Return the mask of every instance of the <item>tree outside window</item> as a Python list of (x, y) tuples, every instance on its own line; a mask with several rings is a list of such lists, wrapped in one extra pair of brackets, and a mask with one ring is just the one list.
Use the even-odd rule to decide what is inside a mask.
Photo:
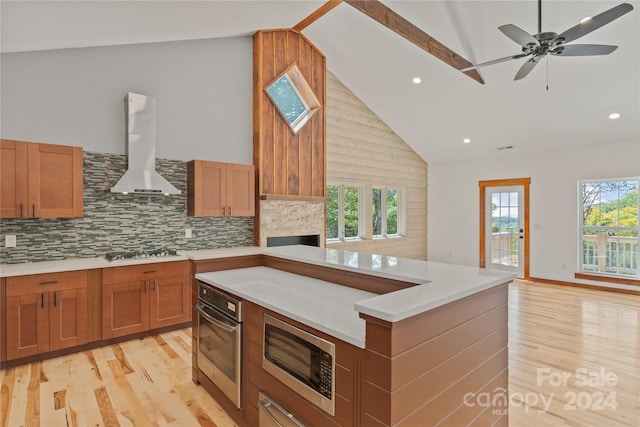
[(372, 188), (372, 208), (373, 236), (376, 237), (394, 235), (398, 235), (398, 190), (390, 188)]
[(327, 196), (330, 200), (326, 205), (326, 234), (328, 239), (342, 239), (357, 238), (361, 236), (360, 229), (360, 186), (338, 185), (327, 185)]
[(613, 180), (592, 180), (579, 182), (580, 219), (579, 235), (581, 251), (579, 271), (586, 273), (594, 273), (637, 278), (639, 253), (638, 236), (640, 231), (638, 217), (639, 208), (638, 201), (638, 190), (640, 179), (636, 178), (626, 178)]
[(333, 185), (327, 185), (326, 195), (331, 200), (326, 203), (326, 239), (339, 239), (339, 196), (339, 186)]

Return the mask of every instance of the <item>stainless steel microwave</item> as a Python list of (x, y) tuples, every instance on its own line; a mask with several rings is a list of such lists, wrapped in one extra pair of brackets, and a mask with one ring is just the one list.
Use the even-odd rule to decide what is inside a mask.
[(331, 415), (335, 415), (335, 344), (273, 317), (265, 313), (264, 318), (264, 335), (263, 368), (268, 372), (301, 396)]

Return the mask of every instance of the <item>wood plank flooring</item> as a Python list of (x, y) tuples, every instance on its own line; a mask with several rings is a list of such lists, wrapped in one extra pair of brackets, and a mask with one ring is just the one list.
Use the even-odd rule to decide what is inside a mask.
[(640, 297), (636, 296), (518, 281), (511, 285), (509, 297), (509, 344), (510, 398), (509, 413), (511, 426), (640, 427)]
[[(516, 282), (510, 287), (510, 384), (509, 413), (511, 426), (640, 427), (640, 297), (550, 285)], [(207, 393), (191, 381), (191, 329), (176, 331), (0, 371), (0, 426), (187, 426), (234, 426), (233, 422)], [(487, 404), (481, 395), (468, 401), (477, 404)], [(506, 410), (494, 403), (495, 410)]]
[(191, 382), (191, 329), (188, 328), (127, 342), (0, 371), (0, 426), (52, 426), (164, 426), (168, 425), (222, 427), (236, 425), (203, 388)]

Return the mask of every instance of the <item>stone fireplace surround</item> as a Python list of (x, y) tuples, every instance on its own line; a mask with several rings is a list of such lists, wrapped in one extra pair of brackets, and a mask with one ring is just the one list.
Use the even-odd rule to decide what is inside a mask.
[(325, 247), (325, 201), (289, 200), (260, 200), (258, 217), (259, 219), (259, 247), (267, 247), (267, 237), (299, 236), (314, 235), (316, 234), (320, 236), (320, 247)]

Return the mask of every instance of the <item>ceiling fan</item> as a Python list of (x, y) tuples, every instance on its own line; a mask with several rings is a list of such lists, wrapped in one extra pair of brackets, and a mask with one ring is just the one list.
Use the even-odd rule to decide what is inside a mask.
[(515, 59), (529, 57), (516, 74), (514, 80), (525, 78), (545, 55), (565, 56), (583, 56), (606, 55), (616, 50), (618, 46), (589, 44), (580, 44), (566, 45), (569, 43), (607, 24), (633, 10), (633, 6), (627, 3), (623, 3), (597, 15), (584, 20), (560, 34), (553, 32), (542, 32), (541, 16), (542, 12), (542, 0), (538, 0), (538, 33), (532, 35), (512, 24), (508, 24), (498, 27), (501, 32), (522, 47), (522, 53), (482, 63), (459, 70), (465, 72), (481, 67)]

